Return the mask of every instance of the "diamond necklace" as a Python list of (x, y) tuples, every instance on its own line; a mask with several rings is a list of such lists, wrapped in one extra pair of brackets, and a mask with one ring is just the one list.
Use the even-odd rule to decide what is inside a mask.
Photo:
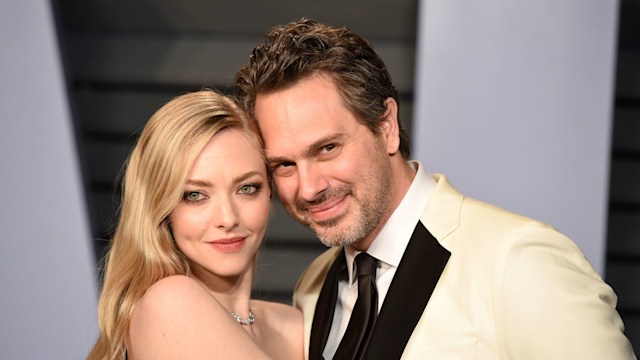
[(234, 312), (229, 312), (230, 315), (241, 325), (251, 325), (255, 322), (255, 318), (251, 308), (249, 308), (249, 315), (247, 319), (242, 319), (239, 315)]

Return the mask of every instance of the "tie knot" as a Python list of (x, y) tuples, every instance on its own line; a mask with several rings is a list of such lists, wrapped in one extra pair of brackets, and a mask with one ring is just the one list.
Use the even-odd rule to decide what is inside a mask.
[(356, 276), (370, 275), (375, 277), (378, 261), (377, 259), (369, 255), (368, 253), (362, 252), (356, 256), (355, 260), (356, 264)]

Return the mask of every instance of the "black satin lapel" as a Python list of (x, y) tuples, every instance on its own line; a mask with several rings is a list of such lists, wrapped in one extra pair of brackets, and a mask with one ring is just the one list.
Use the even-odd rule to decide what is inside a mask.
[(371, 336), (365, 358), (385, 360), (392, 359), (400, 359), (405, 347), (425, 309), (428, 302), (450, 256), (450, 252), (441, 246), (438, 242), (427, 230), (420, 221), (415, 229), (388, 291)]
[(323, 360), (322, 354), (331, 328), (337, 297), (338, 277), (341, 272), (346, 266), (346, 261), (344, 251), (341, 251), (328, 272), (317, 302), (314, 314), (310, 336), (309, 355), (309, 360)]

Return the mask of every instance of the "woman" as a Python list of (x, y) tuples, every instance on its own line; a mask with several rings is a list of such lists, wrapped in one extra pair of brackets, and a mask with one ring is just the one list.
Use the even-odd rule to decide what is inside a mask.
[(98, 309), (100, 336), (88, 359), (303, 359), (302, 317), (299, 311), (289, 306), (250, 299), (256, 254), (262, 242), (268, 219), (271, 193), (262, 140), (255, 125), (233, 101), (213, 91), (205, 90), (180, 96), (166, 104), (151, 117), (129, 158), (123, 184), (123, 195), (119, 221), (108, 256), (103, 288)]

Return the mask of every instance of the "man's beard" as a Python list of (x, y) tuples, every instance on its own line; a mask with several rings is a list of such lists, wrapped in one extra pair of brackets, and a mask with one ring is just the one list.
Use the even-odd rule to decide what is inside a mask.
[[(370, 175), (365, 177), (362, 188), (367, 189), (369, 197), (355, 197), (352, 185), (343, 185), (338, 187), (326, 189), (312, 201), (296, 201), (295, 205), (296, 213), (286, 209), (295, 219), (315, 232), (321, 242), (328, 247), (351, 245), (364, 238), (382, 224), (388, 214), (391, 203), (391, 183), (390, 176), (383, 176), (377, 179)], [(350, 197), (352, 202), (348, 213), (329, 219), (317, 222), (307, 215), (306, 207), (344, 196)], [(373, 188), (365, 185), (376, 184)]]

